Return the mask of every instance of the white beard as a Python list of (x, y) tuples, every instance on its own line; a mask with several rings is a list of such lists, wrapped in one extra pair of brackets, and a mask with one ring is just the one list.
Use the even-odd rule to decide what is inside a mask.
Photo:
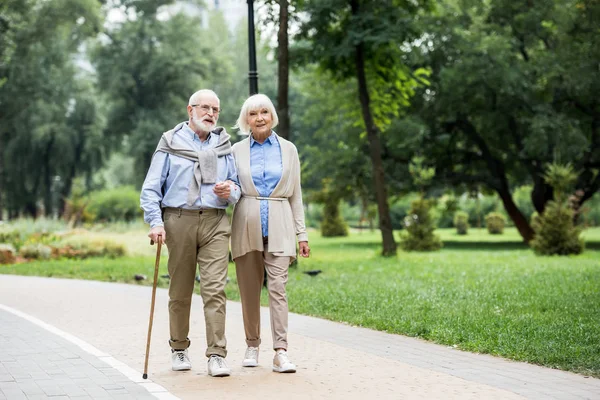
[(204, 122), (195, 116), (191, 118), (193, 122), (196, 126), (199, 129), (206, 132), (210, 132), (214, 129), (215, 125), (216, 124), (209, 124)]

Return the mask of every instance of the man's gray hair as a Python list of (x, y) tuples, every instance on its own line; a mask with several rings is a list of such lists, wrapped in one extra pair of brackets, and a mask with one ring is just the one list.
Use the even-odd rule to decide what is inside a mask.
[(251, 111), (256, 111), (262, 108), (267, 108), (271, 114), (273, 121), (272, 128), (274, 128), (278, 125), (279, 119), (275, 107), (269, 97), (263, 94), (256, 94), (249, 97), (244, 103), (242, 107), (234, 129), (239, 129), (241, 134), (248, 135), (250, 134), (250, 127), (248, 123), (248, 116)]
[(192, 94), (189, 99), (188, 105), (192, 106), (190, 105), (198, 104), (199, 98), (205, 96), (212, 96), (216, 97), (219, 101), (220, 103), (220, 99), (214, 91), (207, 89), (201, 89)]

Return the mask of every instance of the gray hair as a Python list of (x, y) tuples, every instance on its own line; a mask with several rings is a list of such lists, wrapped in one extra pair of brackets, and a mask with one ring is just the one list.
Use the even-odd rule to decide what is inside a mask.
[(267, 108), (271, 114), (273, 121), (272, 128), (274, 128), (278, 125), (279, 119), (275, 107), (269, 97), (263, 94), (256, 94), (249, 97), (244, 103), (242, 107), (234, 129), (239, 129), (241, 134), (248, 135), (250, 134), (250, 127), (248, 123), (248, 116), (251, 111), (255, 111), (263, 108)]
[(207, 89), (201, 89), (192, 94), (189, 99), (188, 104), (190, 106), (197, 103), (200, 97), (207, 96), (212, 96), (216, 97), (220, 104), (220, 99), (214, 91)]

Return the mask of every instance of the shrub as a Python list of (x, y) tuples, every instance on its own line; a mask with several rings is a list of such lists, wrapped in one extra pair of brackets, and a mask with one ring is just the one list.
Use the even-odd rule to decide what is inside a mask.
[(15, 262), (16, 260), (16, 256), (15, 258), (16, 252), (15, 247), (9, 244), (0, 244), (0, 264), (11, 264)]
[(420, 199), (413, 202), (410, 210), (404, 221), (407, 233), (401, 237), (402, 243), (402, 248), (407, 251), (434, 251), (438, 250), (442, 247), (442, 243), (439, 237), (434, 234), (435, 227), (430, 212), (431, 208), (431, 204), (430, 200)]
[(122, 187), (113, 189), (94, 192), (90, 195), (91, 199), (86, 209), (89, 213), (93, 221), (107, 221), (111, 222), (118, 221), (130, 221), (142, 215), (142, 212), (139, 205), (139, 192), (132, 187)]
[(34, 244), (27, 244), (21, 247), (19, 251), (20, 256), (27, 259), (50, 259), (52, 255), (52, 247), (41, 243)]
[(561, 204), (555, 201), (550, 201), (546, 206), (543, 214), (533, 219), (532, 226), (535, 232), (535, 236), (530, 244), (536, 254), (541, 255), (560, 255), (579, 254), (584, 251), (584, 240), (580, 236), (581, 230), (573, 224), (573, 211)]
[(502, 234), (506, 223), (505, 217), (501, 214), (496, 212), (492, 212), (487, 214), (485, 219), (487, 228), (490, 234)]
[(469, 217), (468, 213), (461, 211), (457, 211), (454, 216), (453, 223), (456, 228), (459, 235), (467, 235), (469, 226), (468, 221)]
[(53, 253), (55, 257), (61, 257), (81, 259), (91, 257), (100, 257), (117, 258), (125, 255), (125, 249), (123, 245), (115, 243), (111, 241), (103, 240), (87, 241), (75, 239), (63, 241), (61, 246), (54, 249)]
[(397, 230), (405, 228), (404, 222), (406, 217), (408, 214), (411, 207), (411, 203), (419, 198), (418, 194), (414, 193), (409, 193), (409, 194), (398, 199), (390, 204), (390, 215), (393, 229)]
[(18, 248), (22, 243), (21, 234), (19, 231), (15, 230), (2, 230), (4, 231), (0, 231), (0, 243), (5, 243), (10, 244)]
[[(453, 195), (449, 195), (445, 194), (440, 197), (437, 202), (436, 206), (433, 210), (437, 215), (436, 222), (437, 220), (436, 226), (439, 228), (450, 228), (455, 226), (454, 220), (454, 216), (459, 209), (458, 208), (459, 203), (457, 198)], [(468, 220), (468, 213), (467, 218)]]
[(323, 219), (321, 223), (321, 232), (323, 237), (329, 237), (348, 236), (348, 228), (344, 220), (340, 215), (339, 200), (332, 198), (325, 200), (323, 211)]

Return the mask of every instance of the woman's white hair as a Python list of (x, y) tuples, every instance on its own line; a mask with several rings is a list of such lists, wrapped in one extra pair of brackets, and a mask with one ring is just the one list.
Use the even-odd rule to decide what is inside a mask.
[(259, 110), (263, 108), (267, 108), (271, 114), (273, 121), (272, 128), (274, 128), (278, 125), (279, 119), (275, 107), (269, 97), (263, 94), (257, 94), (249, 97), (243, 104), (234, 129), (239, 129), (241, 134), (248, 135), (250, 134), (250, 127), (248, 123), (248, 117), (250, 112)]

